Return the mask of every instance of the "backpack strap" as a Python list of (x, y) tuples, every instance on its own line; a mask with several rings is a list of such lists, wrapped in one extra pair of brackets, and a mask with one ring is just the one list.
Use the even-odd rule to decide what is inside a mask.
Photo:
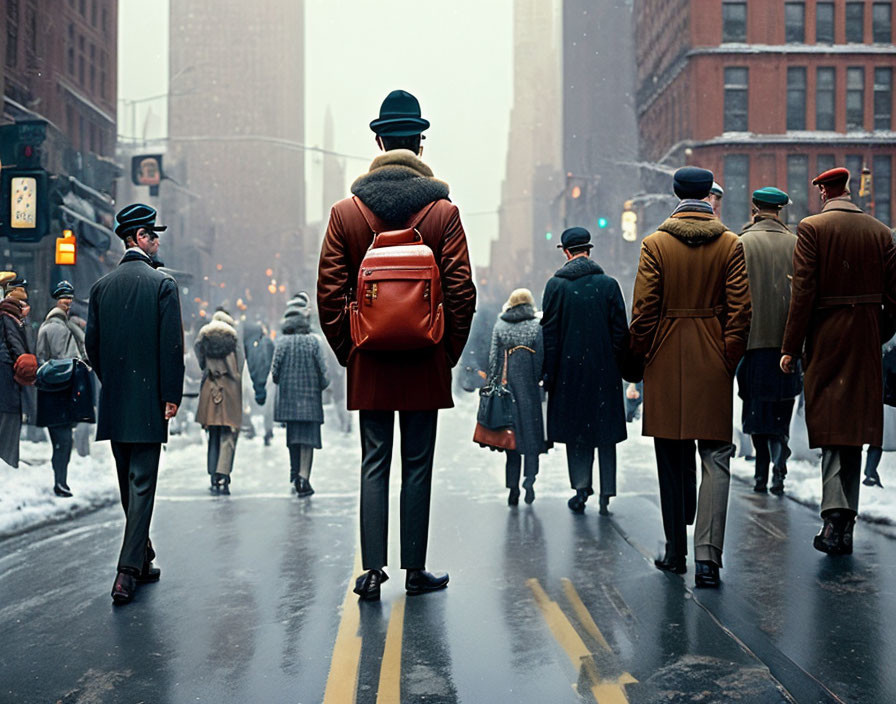
[[(376, 216), (357, 196), (353, 196), (352, 199), (371, 231), (375, 236), (379, 234), (373, 224)], [(423, 221), (438, 201), (433, 201), (427, 205), (416, 214), (408, 225), (406, 229), (416, 229)]]

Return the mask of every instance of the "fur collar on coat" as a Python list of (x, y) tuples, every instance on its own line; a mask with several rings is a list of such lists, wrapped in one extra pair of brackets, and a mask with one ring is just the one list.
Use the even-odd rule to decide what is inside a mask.
[(723, 233), (727, 231), (725, 225), (715, 218), (695, 217), (690, 215), (685, 217), (679, 216), (670, 217), (659, 226), (658, 230), (666, 232), (686, 244), (693, 247), (704, 245), (715, 240)]
[(0, 313), (4, 314), (12, 318), (21, 325), (24, 319), (22, 302), (12, 297), (8, 297), (0, 300)]
[(588, 257), (579, 257), (567, 261), (555, 274), (556, 277), (573, 280), (589, 275), (601, 275), (605, 273), (603, 269), (592, 259)]
[(511, 324), (528, 320), (532, 320), (536, 318), (534, 307), (528, 303), (523, 303), (509, 308), (501, 314), (500, 319)]
[(203, 345), (207, 356), (213, 358), (224, 358), (236, 351), (238, 337), (235, 329), (223, 321), (214, 320), (201, 328), (198, 334), (198, 342)]
[(351, 190), (378, 218), (388, 223), (403, 222), (432, 202), (447, 198), (449, 194), (448, 184), (435, 178), (432, 171), (419, 157), (409, 150), (400, 149), (389, 151), (379, 156), (372, 162), (369, 172), (359, 177), (352, 185)]

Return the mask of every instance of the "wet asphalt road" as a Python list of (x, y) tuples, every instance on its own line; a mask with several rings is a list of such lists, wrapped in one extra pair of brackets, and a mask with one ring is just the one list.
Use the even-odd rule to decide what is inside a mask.
[[(123, 521), (118, 507), (0, 541), (0, 702), (28, 702), (470, 702), (890, 702), (896, 695), (896, 568), (896, 542), (860, 524), (853, 557), (827, 558), (810, 548), (818, 520), (810, 509), (732, 483), (723, 585), (719, 591), (693, 590), (693, 570), (682, 577), (659, 573), (652, 565), (662, 534), (651, 445), (640, 439), (620, 447), (620, 496), (611, 503), (612, 517), (602, 519), (591, 505), (582, 517), (568, 512), (563, 452), (552, 452), (542, 464), (535, 505), (507, 508), (501, 458), (469, 443), (471, 410), (467, 405), (441, 416), (430, 542), (430, 569), (450, 571), (451, 583), (446, 592), (405, 598), (402, 571), (393, 568), (379, 604), (361, 604), (347, 591), (357, 569), (357, 437), (327, 431), (311, 477), (318, 494), (305, 501), (290, 494), (282, 435), (267, 449), (260, 440), (240, 439), (231, 497), (208, 493), (200, 436), (174, 438), (166, 452), (152, 531), (163, 574), (160, 583), (141, 587), (133, 604), (115, 609), (109, 597)], [(390, 536), (397, 564), (397, 501)]]

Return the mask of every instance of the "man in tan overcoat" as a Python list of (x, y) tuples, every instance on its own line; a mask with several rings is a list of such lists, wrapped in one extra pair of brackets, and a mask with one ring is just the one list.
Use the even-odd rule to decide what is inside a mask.
[[(645, 361), (643, 434), (654, 437), (666, 544), (666, 556), (655, 561), (657, 568), (677, 573), (685, 573), (687, 548), (686, 525), (695, 522), (696, 586), (717, 587), (719, 582), (729, 490), (732, 425), (732, 380), (736, 366), (744, 352), (750, 323), (751, 307), (743, 251), (739, 238), (717, 219), (705, 199), (714, 181), (711, 171), (686, 166), (675, 173), (674, 189), (681, 202), (670, 217), (643, 241), (634, 292), (630, 332), (633, 355)], [(696, 494), (695, 439), (703, 470), (698, 500)]]
[(883, 426), (881, 344), (893, 334), (892, 319), (896, 312), (896, 249), (889, 228), (863, 211), (849, 200), (849, 171), (837, 167), (816, 177), (812, 183), (819, 188), (823, 204), (822, 213), (805, 218), (798, 225), (790, 308), (782, 346), (781, 369), (786, 372), (794, 371), (794, 359), (803, 354), (805, 362), (806, 417), (811, 448), (822, 447), (822, 529), (814, 540), (814, 548), (829, 554), (851, 554), (853, 529), (858, 507), (862, 444), (881, 446)]

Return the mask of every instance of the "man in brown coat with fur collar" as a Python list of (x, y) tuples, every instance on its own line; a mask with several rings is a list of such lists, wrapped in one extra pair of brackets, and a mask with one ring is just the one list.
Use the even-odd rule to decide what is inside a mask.
[(806, 418), (811, 448), (822, 447), (822, 529), (814, 540), (814, 548), (831, 555), (852, 553), (853, 528), (858, 508), (862, 444), (882, 445), (883, 417), (881, 346), (893, 333), (892, 321), (896, 311), (896, 249), (889, 228), (850, 202), (848, 189), (849, 171), (837, 167), (818, 176), (812, 183), (819, 187), (824, 205), (821, 213), (805, 218), (799, 223), (793, 261), (793, 276), (790, 308), (782, 345), (781, 370), (793, 373), (795, 359), (805, 352), (805, 380)]
[[(686, 571), (686, 525), (695, 522), (696, 586), (718, 587), (729, 492), (732, 425), (732, 381), (736, 367), (745, 350), (750, 325), (751, 305), (743, 250), (739, 238), (717, 219), (705, 201), (714, 180), (711, 171), (686, 166), (675, 173), (675, 194), (683, 200), (658, 231), (644, 239), (635, 285), (630, 333), (633, 353), (645, 362), (643, 434), (654, 437), (667, 553), (655, 562), (658, 568), (680, 574)], [(696, 494), (695, 439), (703, 468), (699, 499)]]
[[(319, 261), (318, 304), (322, 330), (341, 364), (347, 367), (347, 408), (359, 410), (362, 441), (361, 502), (361, 548), (364, 573), (357, 579), (355, 591), (363, 600), (379, 600), (381, 583), (388, 578), (382, 568), (387, 564), (388, 493), (395, 411), (399, 412), (402, 468), (401, 509), (401, 567), (407, 571), (406, 591), (413, 595), (447, 587), (448, 575), (435, 576), (425, 571), (432, 471), (438, 409), (453, 407), (450, 370), (460, 358), (469, 333), (476, 299), (465, 235), (457, 207), (448, 200), (448, 185), (434, 178), (431, 169), (420, 159), (422, 133), (430, 123), (421, 117), (418, 99), (404, 91), (394, 91), (383, 101), (379, 118), (370, 123), (378, 145), (385, 153), (374, 160), (369, 170), (352, 184), (353, 196), (333, 205)], [(435, 255), (444, 296), (445, 332), (440, 344), (422, 349), (403, 351), (354, 350), (345, 306), (357, 282), (359, 266), (376, 233), (414, 226)]]

